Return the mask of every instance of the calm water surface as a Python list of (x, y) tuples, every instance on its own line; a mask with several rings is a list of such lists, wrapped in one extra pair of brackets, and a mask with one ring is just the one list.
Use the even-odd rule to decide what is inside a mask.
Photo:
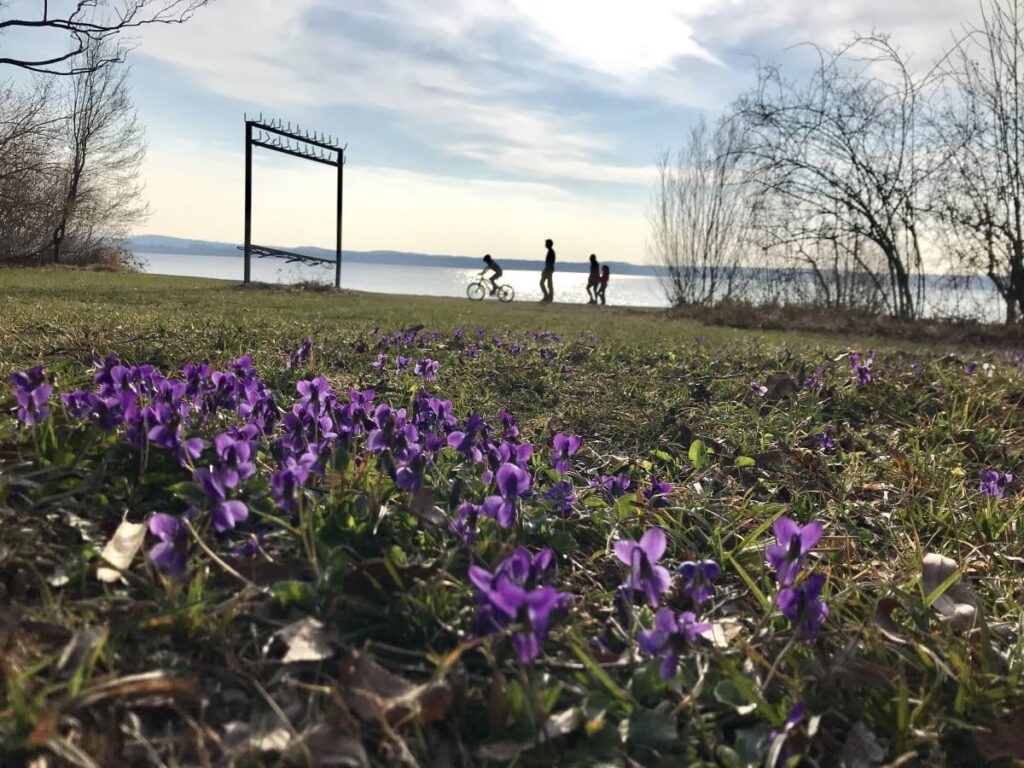
[[(478, 271), (467, 269), (421, 266), (376, 265), (364, 263), (344, 263), (342, 271), (342, 287), (358, 291), (455, 297), (465, 297), (467, 285), (477, 279)], [(201, 277), (241, 281), (243, 274), (243, 260), (224, 256), (182, 255), (138, 253), (138, 257), (144, 261), (143, 270), (154, 274)], [(612, 275), (607, 292), (608, 304), (650, 307), (667, 307), (667, 301), (657, 276)], [(252, 280), (260, 282), (288, 283), (311, 280), (333, 284), (334, 268), (288, 264), (278, 259), (252, 258)], [(586, 303), (587, 273), (556, 272), (554, 277), (555, 297), (558, 302)], [(505, 270), (501, 282), (510, 284), (515, 289), (517, 301), (538, 301), (542, 295), (539, 287), (540, 271)]]
[[(445, 267), (378, 265), (363, 263), (345, 263), (342, 272), (342, 288), (369, 292), (454, 297), (465, 297), (467, 285), (477, 279), (477, 270)], [(1003, 310), (1001, 303), (985, 280), (965, 293), (956, 293), (949, 289), (940, 277), (929, 276), (925, 316), (970, 316), (990, 322), (1001, 322)], [(139, 253), (144, 271), (156, 274), (213, 278), (241, 282), (243, 271), (242, 258), (196, 254), (180, 255)], [(607, 293), (608, 303), (612, 305), (646, 307), (668, 307), (668, 302), (657, 276), (617, 275), (613, 272)], [(333, 265), (326, 267), (289, 264), (277, 259), (252, 259), (252, 278), (257, 282), (286, 283), (313, 281), (333, 284)], [(558, 302), (583, 304), (587, 302), (586, 273), (556, 271), (554, 278), (555, 297)], [(540, 299), (539, 270), (506, 270), (501, 281), (515, 288), (517, 301), (536, 301)]]

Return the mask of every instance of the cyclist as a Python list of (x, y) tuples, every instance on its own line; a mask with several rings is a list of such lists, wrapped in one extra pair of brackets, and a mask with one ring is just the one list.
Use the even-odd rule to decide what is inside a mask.
[(487, 266), (480, 272), (481, 277), (489, 271), (494, 272), (489, 279), (492, 285), (490, 295), (495, 295), (499, 288), (497, 281), (502, 275), (503, 271), (496, 261), (494, 261), (490, 254), (486, 254), (483, 259)]

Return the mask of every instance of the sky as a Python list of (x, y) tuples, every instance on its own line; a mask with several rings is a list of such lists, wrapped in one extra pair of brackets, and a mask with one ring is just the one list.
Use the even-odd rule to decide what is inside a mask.
[[(977, 0), (495, 0), (216, 0), (184, 26), (149, 27), (138, 35), (130, 58), (132, 90), (150, 145), (142, 174), (151, 216), (136, 232), (238, 242), (243, 238), (244, 113), (276, 117), (348, 142), (344, 210), (345, 248), (540, 259), (545, 238), (554, 238), (561, 258), (584, 260), (593, 251), (603, 259), (643, 263), (647, 260), (648, 208), (656, 179), (655, 160), (661, 151), (679, 146), (688, 128), (702, 116), (711, 120), (753, 82), (756, 62), (777, 62), (799, 69), (804, 41), (834, 46), (855, 32), (887, 31), (920, 62), (928, 62), (950, 43), (952, 31), (977, 15)], [(330, 168), (256, 150), (253, 241), (264, 244), (333, 246), (335, 178)], [(39, 6), (31, 0), (13, 0), (14, 6)]]

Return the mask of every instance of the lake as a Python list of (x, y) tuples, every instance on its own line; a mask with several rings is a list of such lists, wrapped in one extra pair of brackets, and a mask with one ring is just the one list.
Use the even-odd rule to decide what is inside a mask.
[[(359, 262), (343, 263), (341, 283), (343, 288), (370, 292), (425, 295), (451, 297), (466, 297), (466, 286), (477, 278), (478, 271), (470, 269), (416, 266), (377, 265)], [(137, 253), (137, 257), (143, 261), (143, 271), (156, 274), (213, 278), (241, 282), (243, 275), (243, 259), (219, 256)], [(620, 275), (612, 274), (607, 293), (608, 304), (648, 307), (667, 307), (668, 303), (658, 278), (654, 276)], [(252, 279), (257, 282), (288, 283), (310, 280), (333, 284), (334, 267), (309, 266), (298, 264), (288, 264), (279, 259), (252, 258)], [(554, 278), (555, 297), (558, 302), (586, 304), (587, 273), (556, 271)], [(516, 300), (537, 301), (543, 296), (539, 287), (540, 271), (505, 270), (500, 282), (510, 284), (516, 292)]]
[[(456, 297), (465, 297), (467, 285), (477, 278), (478, 272), (472, 269), (426, 266), (404, 266), (351, 262), (342, 264), (342, 288), (369, 292)], [(1003, 318), (1003, 306), (987, 281), (981, 281), (968, 292), (955, 292), (948, 287), (940, 276), (929, 276), (925, 316), (970, 316), (989, 322), (1000, 322)], [(212, 255), (137, 253), (145, 272), (166, 275), (202, 277), (241, 282), (243, 273), (243, 258)], [(607, 293), (609, 305), (645, 307), (668, 307), (668, 302), (657, 276), (612, 274)], [(311, 281), (333, 284), (333, 266), (311, 266), (286, 263), (279, 259), (252, 258), (252, 277), (255, 282), (288, 283)], [(556, 271), (554, 278), (555, 296), (558, 302), (585, 304), (587, 273)], [(539, 270), (509, 270), (504, 272), (501, 282), (508, 283), (515, 289), (517, 301), (538, 301), (542, 295), (539, 286)]]

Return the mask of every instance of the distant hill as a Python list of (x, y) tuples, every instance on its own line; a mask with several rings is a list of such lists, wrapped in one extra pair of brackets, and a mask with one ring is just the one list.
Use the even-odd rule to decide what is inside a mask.
[[(132, 238), (129, 242), (130, 249), (137, 253), (200, 255), (204, 256), (241, 258), (243, 254), (237, 248), (237, 244), (222, 242), (189, 239), (157, 235), (143, 235)], [(423, 266), (457, 268), (481, 268), (482, 261), (480, 257), (427, 254), (385, 250), (369, 251), (365, 252), (345, 250), (342, 257), (346, 262), (370, 263), (405, 266)], [(614, 274), (657, 275), (659, 271), (656, 267), (611, 261), (607, 261)], [(502, 258), (498, 260), (504, 269), (539, 270), (542, 266), (542, 260), (531, 260)], [(334, 250), (307, 246), (294, 247), (272, 246), (316, 257), (334, 259)], [(589, 272), (588, 262), (568, 262), (560, 260), (558, 264), (559, 272)]]

